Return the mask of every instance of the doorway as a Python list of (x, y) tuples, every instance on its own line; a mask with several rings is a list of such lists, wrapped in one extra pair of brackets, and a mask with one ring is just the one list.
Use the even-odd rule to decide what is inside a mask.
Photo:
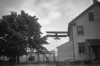
[(100, 46), (98, 45), (93, 45), (95, 46), (91, 46), (95, 54), (95, 60), (100, 61)]

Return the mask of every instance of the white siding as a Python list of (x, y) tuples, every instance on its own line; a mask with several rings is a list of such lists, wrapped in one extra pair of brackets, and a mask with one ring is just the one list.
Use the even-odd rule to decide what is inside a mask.
[[(73, 28), (73, 35), (74, 39), (75, 53), (75, 58), (76, 60), (80, 60), (84, 61), (85, 60), (89, 60), (89, 54), (84, 55), (80, 55), (78, 51), (78, 42), (85, 42), (86, 39), (100, 39), (100, 6), (96, 6), (92, 8), (92, 9), (85, 13), (80, 17), (78, 17), (80, 18), (75, 21), (76, 23), (75, 27), (74, 25)], [(83, 26), (84, 28), (84, 36), (78, 36), (77, 33), (77, 26)], [(88, 13), (89, 12), (94, 12), (95, 21), (93, 22), (89, 22)], [(87, 50), (88, 52), (88, 47)]]
[(73, 60), (73, 49), (72, 42), (67, 42), (69, 43), (66, 43), (58, 47), (58, 61)]
[[(70, 59), (74, 59), (73, 54), (73, 48), (75, 52), (75, 61), (85, 61), (90, 59), (89, 54), (89, 50), (88, 45), (87, 43), (86, 48), (87, 54), (79, 54), (79, 53), (78, 49), (79, 51), (78, 42), (86, 42), (86, 39), (100, 39), (100, 6), (96, 5), (93, 7), (89, 10), (80, 16), (78, 19), (77, 19), (73, 21), (77, 24), (73, 25), (71, 25), (72, 28), (70, 30), (70, 35), (69, 33), (70, 37), (69, 35), (70, 41), (69, 42), (62, 45), (58, 47), (58, 60), (60, 61), (64, 61), (66, 58), (66, 60)], [(84, 35), (82, 36), (78, 36), (77, 33), (77, 26), (83, 26), (84, 30)], [(93, 22), (89, 22), (89, 19), (88, 12), (94, 12), (94, 17), (95, 21)], [(74, 45), (74, 49), (73, 47)]]

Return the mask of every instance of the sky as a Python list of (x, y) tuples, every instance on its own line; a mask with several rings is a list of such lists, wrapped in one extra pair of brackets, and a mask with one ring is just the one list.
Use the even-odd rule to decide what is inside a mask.
[[(23, 10), (30, 15), (34, 16), (34, 15), (38, 16), (36, 17), (39, 18), (38, 22), (40, 23), (42, 27), (41, 28), (42, 33), (43, 31), (43, 35), (46, 35), (46, 31), (67, 31), (68, 29), (68, 23), (78, 15), (91, 5), (93, 4), (93, 0), (0, 0), (0, 18), (2, 15), (6, 15), (10, 13), (10, 11), (17, 11), (15, 12), (20, 13), (21, 10)], [(68, 37), (64, 38), (61, 38), (61, 40), (55, 40), (52, 38), (48, 38), (48, 40), (46, 40), (50, 43), (49, 45), (45, 45), (46, 48), (47, 46), (47, 49), (51, 51), (52, 50), (56, 50), (56, 47), (63, 44), (63, 43), (68, 42)]]

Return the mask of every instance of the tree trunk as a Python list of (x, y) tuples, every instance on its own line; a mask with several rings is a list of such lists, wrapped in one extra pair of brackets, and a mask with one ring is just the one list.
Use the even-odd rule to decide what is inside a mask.
[(20, 63), (20, 56), (17, 56), (17, 63)]
[(45, 58), (46, 58), (47, 62), (49, 62), (49, 58), (44, 54)]
[(38, 52), (38, 62), (40, 62), (40, 57)]

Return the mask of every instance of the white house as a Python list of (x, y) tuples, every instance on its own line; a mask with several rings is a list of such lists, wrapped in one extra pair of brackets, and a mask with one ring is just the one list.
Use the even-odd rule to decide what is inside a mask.
[(67, 60), (80, 61), (96, 60), (100, 60), (100, 2), (96, 1), (98, 0), (93, 0), (94, 3), (88, 8), (78, 16), (69, 23), (68, 28), (68, 32), (69, 42), (66, 43), (58, 47), (58, 60), (61, 61)]

